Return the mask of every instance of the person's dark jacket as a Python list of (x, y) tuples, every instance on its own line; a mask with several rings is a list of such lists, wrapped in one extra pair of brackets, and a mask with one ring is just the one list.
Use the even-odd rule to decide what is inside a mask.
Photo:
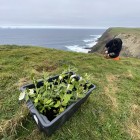
[(105, 45), (105, 46), (108, 51), (108, 53), (111, 58), (115, 58), (118, 57), (122, 48), (122, 40), (119, 38), (115, 38), (111, 40)]

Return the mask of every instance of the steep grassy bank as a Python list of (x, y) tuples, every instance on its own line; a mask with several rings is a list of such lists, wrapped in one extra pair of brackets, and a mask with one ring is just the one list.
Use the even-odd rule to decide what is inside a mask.
[[(87, 54), (61, 51), (53, 49), (48, 49), (36, 47), (29, 47), (7, 46), (0, 46), (0, 116), (0, 138), (12, 140), (18, 139), (19, 140), (46, 140), (44, 139), (53, 140), (94, 140), (136, 140), (140, 139), (140, 67), (140, 60), (133, 58), (123, 58), (119, 61), (115, 61), (103, 58), (102, 55), (96, 54)], [(30, 83), (30, 76), (33, 71), (36, 75), (36, 77), (41, 78), (43, 69), (53, 75), (60, 73), (64, 69), (65, 65), (72, 65), (78, 68), (80, 75), (87, 73), (91, 74), (91, 81), (97, 86), (96, 90), (92, 93), (88, 99), (68, 122), (67, 122), (57, 131), (50, 137), (47, 137), (43, 134), (39, 132), (34, 121), (31, 118), (25, 105), (18, 102), (19, 90), (20, 86), (26, 83)]]
[(111, 39), (115, 37), (118, 37), (122, 39), (123, 43), (123, 49), (121, 53), (122, 56), (133, 57), (135, 57), (140, 58), (140, 28), (109, 28), (109, 29), (105, 31), (105, 32), (99, 40), (99, 42), (92, 48), (91, 52), (97, 52), (95, 51), (102, 53), (103, 51), (103, 49), (106, 43)]

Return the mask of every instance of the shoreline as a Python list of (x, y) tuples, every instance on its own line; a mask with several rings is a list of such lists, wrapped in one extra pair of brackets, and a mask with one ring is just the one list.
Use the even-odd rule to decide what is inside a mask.
[[(9, 29), (2, 29), (1, 32), (2, 32), (0, 36), (1, 39), (0, 42), (1, 45), (8, 45), (27, 46), (36, 46), (46, 48), (53, 48), (59, 50), (69, 51), (78, 52), (87, 53), (92, 50), (91, 49), (91, 48), (96, 45), (98, 40), (104, 31), (105, 30), (100, 29), (96, 30), (82, 30), (76, 31), (72, 30), (72, 31), (66, 29), (59, 31), (56, 28), (56, 32), (55, 30), (38, 30), (34, 29), (32, 32), (30, 29), (24, 30), (26, 31), (20, 30), (12, 29), (14, 30), (12, 30), (8, 28)], [(66, 38), (65, 36), (66, 34)]]

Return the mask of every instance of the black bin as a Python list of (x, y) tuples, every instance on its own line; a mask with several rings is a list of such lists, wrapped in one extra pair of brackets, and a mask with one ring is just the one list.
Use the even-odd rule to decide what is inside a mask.
[[(88, 92), (87, 92), (85, 97), (76, 101), (77, 102), (73, 103), (64, 111), (51, 121), (49, 121), (47, 117), (40, 113), (39, 112), (35, 107), (31, 100), (28, 100), (26, 103), (29, 109), (31, 114), (35, 121), (39, 129), (39, 130), (44, 132), (49, 136), (56, 130), (61, 126), (75, 113), (82, 103), (84, 103), (88, 97), (95, 88), (95, 85), (93, 84), (92, 83), (89, 87), (89, 88)], [(23, 86), (19, 89), (22, 91), (23, 91), (27, 88), (30, 89), (34, 88), (34, 84), (29, 84), (24, 86)], [(58, 75), (53, 77), (52, 77), (47, 80), (50, 81), (51, 81), (58, 78), (60, 76)], [(43, 85), (43, 81), (39, 81), (37, 85), (39, 87)], [(73, 74), (72, 72), (71, 74)]]

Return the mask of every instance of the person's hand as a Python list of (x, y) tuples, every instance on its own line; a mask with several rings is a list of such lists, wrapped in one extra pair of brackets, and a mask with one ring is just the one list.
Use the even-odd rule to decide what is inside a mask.
[(105, 54), (108, 54), (108, 51), (105, 51)]
[(115, 55), (115, 53), (109, 53), (110, 57), (111, 56)]
[(108, 59), (110, 58), (109, 54), (105, 54), (104, 57)]

